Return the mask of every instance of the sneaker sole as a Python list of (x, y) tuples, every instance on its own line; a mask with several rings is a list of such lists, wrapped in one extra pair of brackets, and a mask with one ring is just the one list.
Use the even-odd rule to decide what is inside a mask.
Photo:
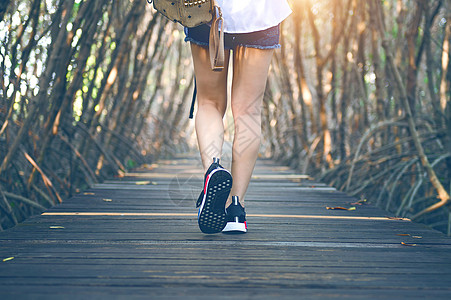
[(224, 233), (246, 233), (247, 231), (246, 225), (245, 223), (233, 222), (227, 222), (226, 226), (225, 227), (222, 231)]
[(226, 217), (225, 204), (230, 193), (232, 185), (232, 177), (229, 171), (222, 169), (216, 169), (210, 173), (204, 188), (204, 195), (201, 206), (200, 205), (198, 216), (198, 224), (201, 231), (208, 234), (217, 233), (222, 231), (226, 225), (227, 222)]

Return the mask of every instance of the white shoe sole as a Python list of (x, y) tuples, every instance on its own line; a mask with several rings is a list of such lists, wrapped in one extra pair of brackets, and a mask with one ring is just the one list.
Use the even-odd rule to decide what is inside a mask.
[(246, 225), (245, 223), (233, 222), (228, 222), (222, 231), (224, 233), (246, 233), (247, 231)]

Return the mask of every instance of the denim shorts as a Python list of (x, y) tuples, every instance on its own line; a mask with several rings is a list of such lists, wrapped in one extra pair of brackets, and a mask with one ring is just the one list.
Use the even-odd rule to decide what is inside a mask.
[[(245, 33), (224, 33), (224, 48), (228, 50), (232, 50), (239, 46), (262, 49), (271, 49), (280, 48), (279, 39), (279, 25), (260, 31)], [(209, 46), (209, 36), (210, 26), (204, 24), (191, 28), (185, 27), (185, 42), (191, 42), (203, 46)]]

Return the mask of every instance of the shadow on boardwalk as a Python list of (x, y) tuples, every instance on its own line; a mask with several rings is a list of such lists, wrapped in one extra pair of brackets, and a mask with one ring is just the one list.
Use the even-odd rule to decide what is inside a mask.
[[(396, 298), (451, 299), (451, 240), (442, 234), (410, 221), (388, 218), (387, 213), (372, 206), (352, 204), (358, 200), (267, 160), (259, 160), (246, 200), (249, 231), (246, 235), (204, 235), (198, 230), (194, 203), (202, 183), (202, 174), (194, 159), (180, 158), (169, 161), (163, 161), (117, 180), (102, 183), (48, 211), (0, 234), (0, 299), (7, 299), (214, 299), (308, 299), (341, 298), (347, 299)], [(329, 210), (325, 208), (339, 206), (356, 210)]]

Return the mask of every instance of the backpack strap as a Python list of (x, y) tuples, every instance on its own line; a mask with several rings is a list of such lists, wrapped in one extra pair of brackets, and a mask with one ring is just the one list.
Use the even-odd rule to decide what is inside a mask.
[(211, 67), (213, 71), (222, 71), (224, 68), (225, 55), (224, 50), (224, 22), (221, 9), (217, 3), (213, 0), (214, 6), (214, 13), (213, 20), (211, 26), (209, 38), (209, 51), (210, 57)]
[(193, 119), (194, 108), (195, 106), (195, 102), (197, 94), (197, 85), (195, 75), (194, 78), (194, 87), (192, 99), (190, 111), (189, 116), (190, 119)]

